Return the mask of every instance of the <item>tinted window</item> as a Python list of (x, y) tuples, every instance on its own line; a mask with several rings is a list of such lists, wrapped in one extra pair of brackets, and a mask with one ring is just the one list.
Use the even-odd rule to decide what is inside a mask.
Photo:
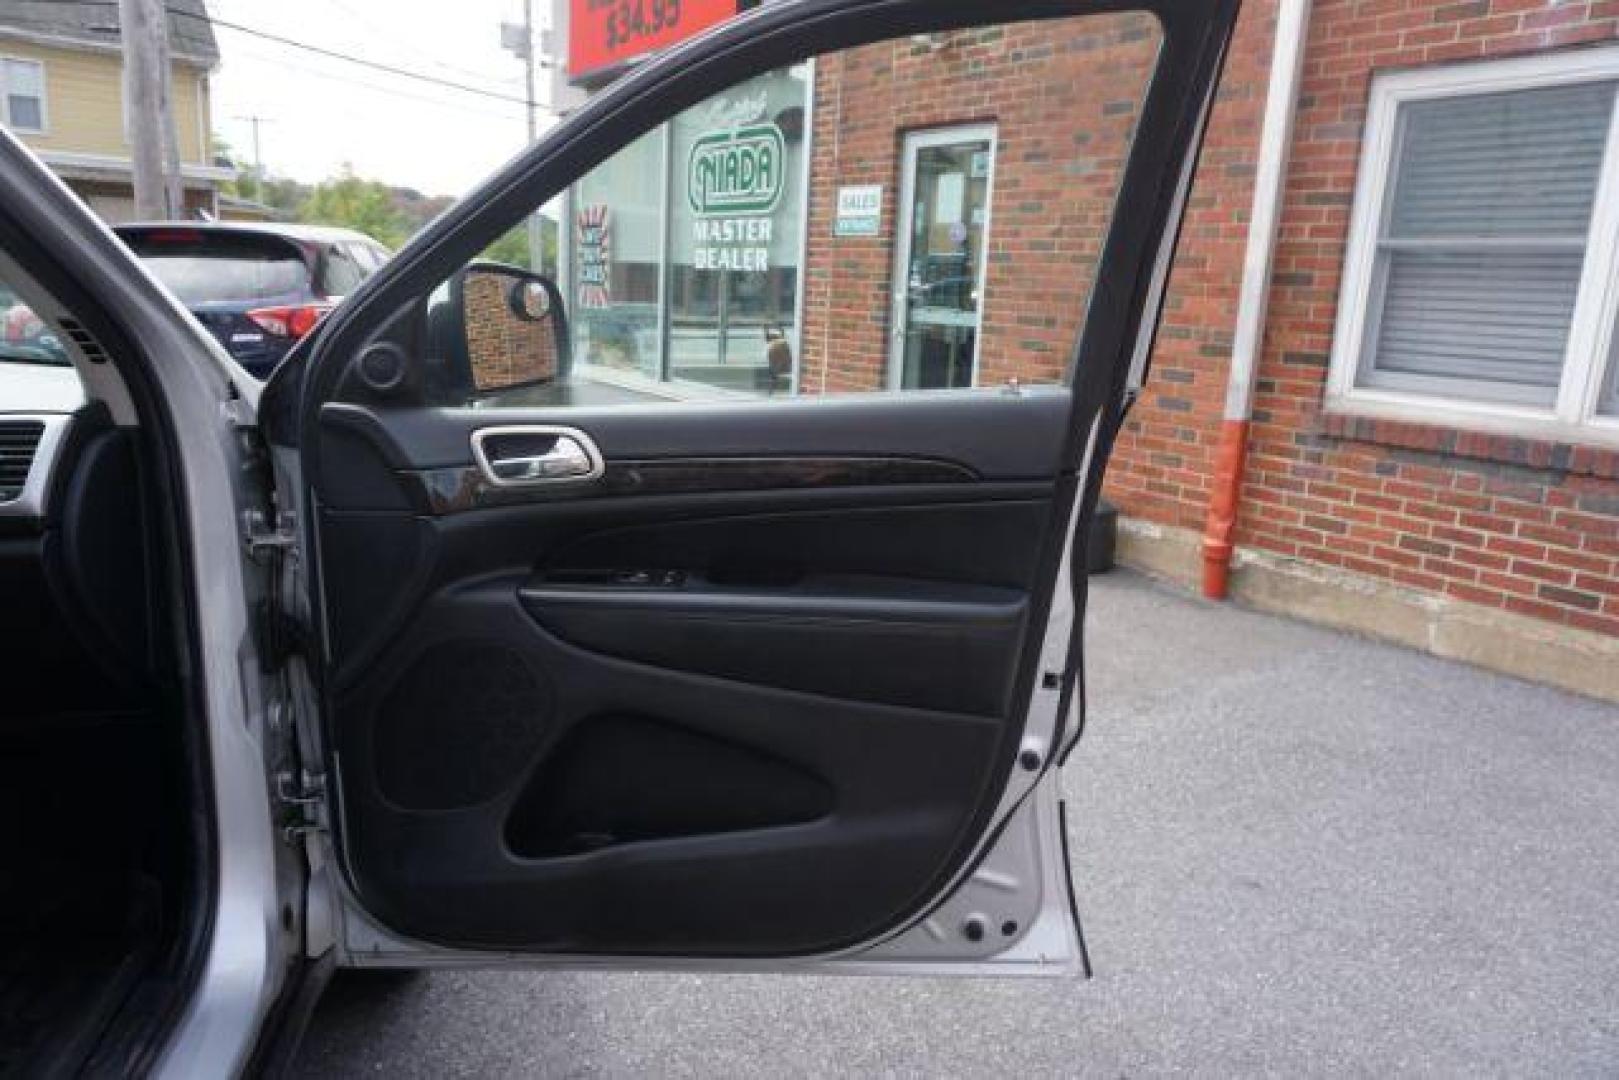
[(368, 274), (355, 259), (346, 245), (334, 244), (328, 248), (324, 261), (321, 285), (323, 295), (335, 297), (345, 296), (355, 290)]
[(310, 273), (299, 251), (289, 243), (273, 238), (240, 238), (181, 231), (172, 233), (125, 234), (125, 240), (153, 273), (168, 288), (187, 305), (283, 298), (292, 295), (307, 295), (310, 288)]
[(362, 268), (364, 274), (368, 277), (379, 269), (387, 260), (387, 253), (381, 249), (363, 244), (355, 244), (352, 250), (355, 258)]

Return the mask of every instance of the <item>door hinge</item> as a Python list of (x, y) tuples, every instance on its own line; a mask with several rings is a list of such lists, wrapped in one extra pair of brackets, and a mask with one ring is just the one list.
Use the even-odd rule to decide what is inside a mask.
[(283, 807), (282, 835), (290, 843), (295, 843), (302, 838), (315, 833), (327, 833), (326, 814), (327, 789), (324, 775), (303, 769), (282, 771), (276, 775), (276, 795)]
[(254, 408), (233, 389), (232, 394), (221, 402), (221, 413), (227, 423), (236, 429), (257, 431), (257, 420)]
[(295, 557), (297, 548), (296, 516), (290, 510), (274, 514), (259, 510), (244, 511), (242, 529), (247, 555), (256, 562), (265, 562), (274, 559), (289, 559)]

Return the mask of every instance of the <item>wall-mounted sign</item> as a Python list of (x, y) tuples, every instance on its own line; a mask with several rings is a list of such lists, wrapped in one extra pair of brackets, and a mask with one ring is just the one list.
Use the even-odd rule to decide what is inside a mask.
[(879, 185), (840, 186), (838, 193), (834, 231), (836, 237), (871, 237), (879, 235), (883, 200), (883, 187)]
[(580, 207), (576, 215), (576, 270), (578, 282), (578, 305), (586, 309), (605, 309), (611, 305), (611, 211), (607, 205), (595, 204)]
[(784, 183), (786, 162), (785, 141), (781, 130), (773, 123), (759, 123), (707, 134), (694, 141), (689, 157), (687, 193), (692, 209), (702, 215), (765, 214), (774, 210), (780, 200)]
[(650, 52), (676, 44), (737, 14), (739, 0), (569, 0), (569, 76), (574, 82), (591, 81), (591, 77), (619, 67)]

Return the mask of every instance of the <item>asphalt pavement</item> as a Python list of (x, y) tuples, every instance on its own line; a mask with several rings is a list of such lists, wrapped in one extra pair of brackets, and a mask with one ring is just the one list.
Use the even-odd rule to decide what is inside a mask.
[(953, 1076), (1437, 1074), (1588, 1075), (1619, 1073), (1619, 708), (1280, 618), (1200, 602), (1123, 572), (1097, 579), (1087, 631), (1092, 725), (1067, 770), (1076, 886), (1096, 975), (1091, 981), (460, 973), (427, 975), (391, 988), (339, 981), (319, 1008), (298, 1064), (302, 1076)]

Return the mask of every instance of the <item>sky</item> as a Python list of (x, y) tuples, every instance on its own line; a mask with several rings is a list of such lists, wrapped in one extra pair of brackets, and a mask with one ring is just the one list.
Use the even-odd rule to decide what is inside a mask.
[[(514, 99), (508, 102), (324, 57), (215, 24), (223, 59), (213, 81), (215, 133), (229, 143), (241, 164), (252, 164), (254, 129), (246, 117), (260, 115), (260, 144), (266, 173), (311, 182), (338, 175), (347, 165), (358, 175), (436, 195), (460, 196), (523, 148), (526, 136), (523, 64), (500, 44), (500, 23), (521, 21), (522, 0), (276, 0), (207, 0), (214, 19)], [(535, 0), (535, 19), (542, 22), (550, 8), (548, 0)], [(543, 70), (536, 81), (542, 102), (549, 82)], [(550, 123), (548, 112), (540, 111), (541, 131)]]

